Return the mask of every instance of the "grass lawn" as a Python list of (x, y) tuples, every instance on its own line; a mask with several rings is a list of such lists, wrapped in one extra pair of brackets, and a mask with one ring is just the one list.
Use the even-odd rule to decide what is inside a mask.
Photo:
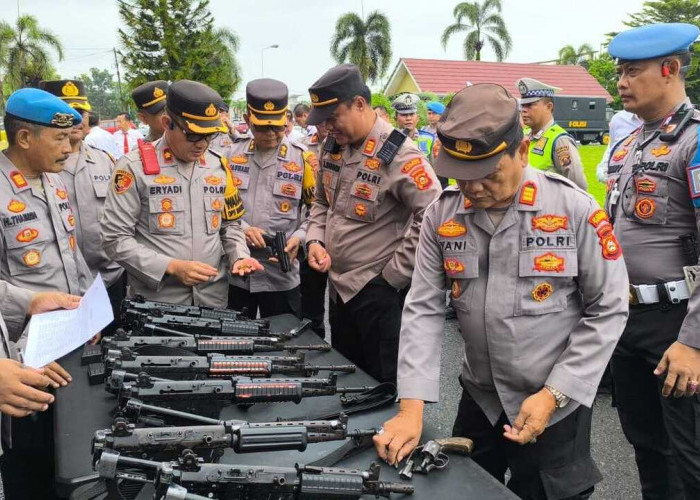
[(596, 168), (604, 153), (606, 146), (600, 145), (589, 145), (585, 146), (579, 146), (579, 152), (583, 163), (584, 169), (588, 184), (588, 192), (595, 197), (601, 206), (603, 205), (605, 196), (605, 185), (597, 180), (596, 173)]

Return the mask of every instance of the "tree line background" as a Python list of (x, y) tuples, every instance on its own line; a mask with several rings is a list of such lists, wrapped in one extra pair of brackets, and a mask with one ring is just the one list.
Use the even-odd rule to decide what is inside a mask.
[[(208, 0), (117, 0), (122, 28), (118, 29), (120, 45), (117, 51), (122, 79), (121, 88), (112, 69), (91, 68), (88, 74), (66, 76), (83, 80), (94, 109), (103, 117), (112, 117), (130, 106), (130, 90), (147, 81), (159, 79), (172, 81), (184, 78), (205, 82), (228, 100), (242, 82), (242, 73), (236, 57), (240, 42), (232, 30), (215, 26)], [(22, 15), (12, 24), (0, 21), (0, 113), (7, 97), (18, 88), (35, 85), (41, 80), (60, 78), (51, 59), (55, 56), (60, 62), (64, 56), (61, 41), (49, 31), (41, 27), (34, 16)], [(330, 44), (330, 52), (335, 61), (356, 63), (369, 84), (379, 86), (388, 74), (392, 60), (390, 19), (380, 11), (372, 11), (365, 18), (351, 11), (338, 19)], [(481, 61), (484, 48), (489, 47), (499, 62), (508, 58), (513, 43), (504, 19), (501, 0), (483, 0), (457, 3), (453, 11), (454, 22), (447, 26), (439, 38), (443, 49), (456, 37), (461, 37), (464, 59)], [(577, 47), (565, 45), (551, 63), (583, 65), (614, 98), (612, 108), (620, 109), (615, 63), (604, 48), (616, 33), (610, 33), (596, 44), (587, 43)], [(700, 0), (656, 0), (644, 2), (641, 12), (630, 14), (623, 24), (634, 27), (652, 23), (685, 22), (700, 25)], [(700, 101), (700, 49), (693, 47), (694, 57), (686, 78), (688, 95), (693, 103)], [(389, 106), (391, 97), (376, 92), (372, 104)], [(423, 101), (418, 113), (425, 119), (425, 101), (439, 99), (434, 94), (421, 94)], [(234, 110), (243, 104), (233, 102)]]

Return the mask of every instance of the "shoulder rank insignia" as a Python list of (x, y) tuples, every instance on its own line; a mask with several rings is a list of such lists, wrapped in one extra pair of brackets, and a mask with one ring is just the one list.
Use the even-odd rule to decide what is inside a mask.
[(568, 229), (568, 216), (553, 215), (549, 214), (538, 217), (534, 217), (531, 222), (533, 230), (540, 230), (546, 232), (554, 232), (561, 229)]
[(371, 138), (367, 140), (363, 149), (363, 154), (367, 156), (373, 156), (375, 149), (377, 144), (375, 139)]
[(621, 161), (626, 157), (628, 153), (628, 149), (627, 148), (623, 148), (619, 150), (618, 150), (614, 153), (612, 157), (612, 161), (615, 162)]
[(540, 256), (535, 257), (533, 270), (543, 272), (563, 272), (565, 269), (565, 259), (550, 252)]
[(28, 184), (23, 174), (19, 171), (15, 170), (15, 171), (10, 172), (9, 177), (17, 189), (22, 189), (28, 186)]
[(445, 237), (452, 238), (461, 236), (467, 234), (467, 228), (463, 225), (457, 222), (453, 219), (450, 219), (439, 226), (437, 230), (438, 235)]
[(404, 141), (406, 140), (407, 136), (398, 130), (394, 129), (390, 134), (382, 146), (376, 156), (388, 166), (394, 159)]
[(547, 282), (544, 282), (539, 284), (532, 290), (531, 295), (534, 300), (538, 302), (542, 302), (551, 296), (554, 290), (551, 284)]
[(279, 149), (278, 156), (279, 158), (284, 159), (288, 156), (287, 155), (288, 149), (286, 144), (282, 144)]
[(464, 199), (463, 206), (464, 209), (470, 209), (473, 205), (472, 201), (469, 199), (465, 197)]
[(164, 162), (167, 164), (170, 164), (174, 162), (174, 157), (172, 153), (169, 148), (165, 148), (162, 153)]
[(535, 205), (536, 198), (537, 188), (536, 184), (532, 181), (528, 181), (523, 184), (523, 186), (521, 190), (521, 194), (519, 199), (519, 203), (531, 206)]

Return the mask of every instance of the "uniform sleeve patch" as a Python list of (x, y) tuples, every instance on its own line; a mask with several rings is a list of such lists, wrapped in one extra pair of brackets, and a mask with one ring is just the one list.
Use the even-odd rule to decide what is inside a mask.
[(402, 173), (409, 175), (419, 190), (425, 190), (431, 187), (433, 182), (432, 178), (431, 178), (423, 165), (423, 158), (413, 158), (401, 167)]
[(566, 166), (570, 165), (572, 161), (571, 158), (571, 153), (568, 145), (564, 145), (566, 146), (556, 147), (555, 153), (559, 162), (562, 166)]
[(597, 229), (603, 222), (609, 223), (609, 218), (605, 211), (601, 209), (599, 209), (592, 214), (588, 219), (588, 221), (593, 227)]
[(123, 194), (127, 192), (133, 185), (134, 181), (134, 177), (132, 173), (128, 171), (122, 169), (115, 171), (113, 179), (113, 189), (116, 194)]

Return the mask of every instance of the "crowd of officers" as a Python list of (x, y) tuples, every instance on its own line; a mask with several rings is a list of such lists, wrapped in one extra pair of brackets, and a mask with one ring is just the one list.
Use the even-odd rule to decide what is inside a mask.
[[(52, 494), (50, 394), (39, 389), (69, 384), (71, 376), (56, 363), (35, 371), (19, 363), (27, 316), (53, 309), (74, 307), (98, 272), (103, 277), (115, 310), (123, 296), (139, 294), (160, 301), (238, 309), (265, 316), (288, 313), (314, 319), (314, 329), (323, 337), (324, 294), (328, 286), (331, 345), (379, 381), (398, 382), (400, 409), (374, 439), (379, 457), (394, 465), (419, 443), (424, 402), (437, 402), (446, 293), (455, 311), (466, 346), (459, 381), (464, 388), (452, 434), (475, 440), (474, 460), (501, 481), (524, 499), (588, 499), (601, 475), (590, 454), (591, 407), (605, 366), (611, 363), (616, 403), (626, 438), (633, 444), (644, 498), (700, 499), (700, 292), (695, 292), (700, 185), (699, 114), (685, 96), (684, 77), (699, 28), (680, 24), (647, 26), (620, 33), (608, 47), (618, 66), (618, 86), (625, 109), (638, 115), (645, 124), (613, 148), (608, 168), (608, 192), (604, 211), (588, 193), (575, 141), (551, 119), (554, 88), (527, 77), (517, 82), (520, 100), (496, 84), (471, 85), (456, 94), (447, 107), (429, 102), (429, 126), (417, 131), (417, 96), (404, 93), (392, 104), (398, 129), (371, 104), (371, 95), (356, 66), (345, 64), (330, 69), (308, 89), (311, 105), (289, 110), (287, 85), (272, 79), (253, 80), (246, 87), (248, 135), (234, 133), (222, 98), (208, 86), (192, 81), (148, 82), (132, 92), (141, 120), (150, 127), (150, 136), (116, 162), (111, 155), (84, 142), (89, 105), (83, 84), (67, 80), (42, 82), (39, 89), (20, 89), (8, 99), (5, 123), (10, 147), (0, 157), (0, 286), (3, 353), (0, 370), (0, 405), (4, 454), (0, 463), (7, 498), (50, 498)], [(292, 267), (287, 273), (267, 257), (264, 236), (284, 231)], [(305, 130), (299, 139), (290, 135), (289, 114)]]

